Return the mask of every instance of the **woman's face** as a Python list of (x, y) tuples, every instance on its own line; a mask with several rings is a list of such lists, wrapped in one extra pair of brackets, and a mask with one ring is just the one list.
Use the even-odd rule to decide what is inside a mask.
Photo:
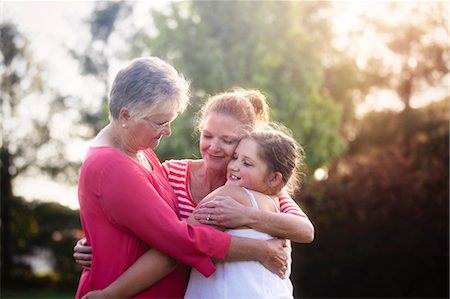
[(270, 187), (268, 184), (268, 167), (265, 161), (260, 158), (258, 154), (258, 144), (254, 141), (248, 138), (244, 138), (239, 143), (234, 153), (232, 160), (229, 162), (227, 172), (227, 185), (232, 185), (239, 186), (263, 193), (266, 193)]
[(171, 130), (170, 126), (172, 121), (177, 117), (177, 113), (173, 112), (168, 113), (158, 113), (134, 120), (130, 125), (129, 141), (135, 149), (140, 150), (149, 148), (153, 149), (157, 147), (160, 141), (162, 136), (171, 136)]
[(225, 171), (230, 160), (239, 141), (242, 137), (240, 133), (241, 129), (241, 122), (228, 115), (219, 113), (211, 113), (206, 117), (200, 138), (200, 151), (207, 168), (212, 169)]

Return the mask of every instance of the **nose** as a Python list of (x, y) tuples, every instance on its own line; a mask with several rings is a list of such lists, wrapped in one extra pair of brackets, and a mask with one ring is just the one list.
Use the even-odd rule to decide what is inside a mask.
[(221, 150), (220, 149), (220, 145), (218, 140), (213, 140), (210, 145), (210, 148), (215, 151)]
[(237, 163), (236, 160), (231, 160), (228, 164), (228, 169), (229, 169), (233, 171), (237, 171), (238, 169)]
[(161, 133), (166, 136), (170, 136), (172, 132), (171, 130), (170, 123), (169, 123), (165, 126), (164, 127)]

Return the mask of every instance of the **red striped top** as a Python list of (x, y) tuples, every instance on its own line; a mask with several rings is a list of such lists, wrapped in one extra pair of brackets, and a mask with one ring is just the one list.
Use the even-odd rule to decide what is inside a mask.
[[(192, 198), (189, 188), (189, 176), (191, 161), (187, 159), (185, 160), (171, 160), (167, 161), (162, 164), (164, 172), (178, 199), (178, 206), (181, 219), (185, 221), (190, 216), (197, 205)], [(283, 191), (279, 193), (280, 210), (281, 212), (295, 215), (302, 217), (307, 217), (295, 201), (291, 198), (287, 192)]]

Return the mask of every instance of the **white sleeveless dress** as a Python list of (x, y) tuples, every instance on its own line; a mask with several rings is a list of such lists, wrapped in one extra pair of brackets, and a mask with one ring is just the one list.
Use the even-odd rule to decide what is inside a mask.
[[(216, 263), (216, 272), (207, 278), (192, 268), (186, 293), (184, 299), (191, 299), (241, 298), (249, 299), (254, 298), (293, 298), (293, 287), (289, 278), (291, 271), (291, 247), (287, 247), (289, 260), (289, 264), (285, 279), (282, 279), (265, 268), (260, 262), (252, 261)], [(266, 233), (259, 232), (253, 229), (229, 229), (224, 231), (233, 236), (264, 240), (269, 240), (274, 238)], [(254, 195), (249, 190), (245, 189), (247, 192), (254, 208), (258, 208)]]

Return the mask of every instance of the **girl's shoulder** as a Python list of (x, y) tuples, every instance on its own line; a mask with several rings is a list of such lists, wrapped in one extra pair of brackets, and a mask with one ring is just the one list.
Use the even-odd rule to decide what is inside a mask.
[(273, 199), (273, 198), (265, 194), (238, 186), (228, 185), (224, 185), (215, 190), (214, 192), (217, 192), (216, 196), (229, 196), (238, 202), (246, 206), (253, 206), (250, 196), (254, 197), (257, 203), (259, 209), (269, 211), (276, 212), (276, 204)]
[(231, 197), (236, 201), (244, 205), (251, 206), (251, 203), (246, 192), (244, 188), (238, 186), (228, 185), (224, 185), (219, 187), (209, 194), (208, 197), (223, 196), (227, 196)]

